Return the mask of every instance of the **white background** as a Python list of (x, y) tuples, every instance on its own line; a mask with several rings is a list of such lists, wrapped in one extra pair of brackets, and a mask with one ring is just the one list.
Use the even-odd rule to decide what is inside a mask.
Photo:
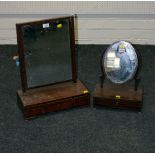
[(78, 18), (75, 22), (76, 42), (80, 44), (108, 44), (113, 42), (117, 40), (127, 40), (135, 44), (155, 44), (155, 2), (137, 1), (124, 1), (120, 2), (114, 1), (90, 1), (92, 2), (86, 1), (71, 1), (64, 2), (58, 1), (47, 1), (45, 2), (41, 1), (37, 2), (33, 1), (19, 1), (13, 2), (3, 1), (5, 2), (0, 1), (0, 44), (16, 44), (16, 35), (15, 24), (21, 22), (31, 21), (37, 19), (50, 18), (57, 16), (61, 16), (69, 14), (77, 14)]

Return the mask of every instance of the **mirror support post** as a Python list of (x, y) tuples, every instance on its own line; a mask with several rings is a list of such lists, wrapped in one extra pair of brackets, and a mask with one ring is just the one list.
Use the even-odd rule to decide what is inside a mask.
[(72, 67), (72, 78), (74, 83), (78, 82), (77, 81), (77, 73), (76, 66), (77, 68), (76, 63), (76, 58), (75, 43), (75, 39), (74, 24), (74, 16), (71, 16), (70, 19), (70, 35), (71, 49), (71, 53)]
[(139, 84), (141, 80), (140, 78), (135, 78), (135, 91), (137, 91)]
[(100, 77), (100, 87), (103, 88), (104, 78), (104, 76), (102, 74)]

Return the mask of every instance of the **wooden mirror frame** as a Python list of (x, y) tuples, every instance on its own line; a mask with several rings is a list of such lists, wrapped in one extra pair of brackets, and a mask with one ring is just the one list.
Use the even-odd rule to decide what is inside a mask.
[(25, 60), (24, 53), (24, 45), (22, 31), (22, 27), (29, 24), (30, 25), (34, 25), (41, 24), (49, 22), (49, 23), (54, 21), (63, 20), (68, 20), (69, 22), (70, 43), (71, 55), (71, 65), (72, 79), (66, 81), (71, 81), (76, 82), (77, 80), (76, 60), (75, 49), (75, 42), (74, 25), (74, 16), (65, 16), (67, 17), (62, 17), (47, 19), (35, 21), (30, 22), (20, 23), (16, 24), (17, 40), (18, 47), (18, 51), (19, 57), (20, 67), (21, 83), (23, 92), (25, 92), (27, 90), (34, 88), (42, 87), (59, 83), (67, 82), (65, 81), (61, 81), (54, 83), (53, 83), (42, 85), (37, 86), (33, 87), (28, 87), (28, 84), (26, 70)]

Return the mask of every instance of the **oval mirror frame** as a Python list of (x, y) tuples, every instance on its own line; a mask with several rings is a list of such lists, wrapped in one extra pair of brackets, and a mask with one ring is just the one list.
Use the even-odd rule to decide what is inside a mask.
[(127, 82), (133, 79), (137, 73), (139, 69), (139, 55), (137, 52), (137, 51), (134, 46), (130, 43), (126, 41), (117, 41), (110, 45), (104, 52), (101, 58), (101, 66), (102, 70), (106, 76), (112, 83), (117, 84), (122, 84)]

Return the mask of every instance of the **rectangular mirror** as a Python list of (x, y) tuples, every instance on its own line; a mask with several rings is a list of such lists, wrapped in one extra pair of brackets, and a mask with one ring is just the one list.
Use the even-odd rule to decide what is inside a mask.
[(76, 76), (75, 73), (75, 54), (74, 31), (74, 19), (71, 15), (70, 17), (58, 18), (32, 22), (17, 24), (17, 36), (19, 52), (20, 66), (22, 81), (22, 86), (24, 90), (31, 88), (53, 84), (65, 81), (71, 80), (75, 81)]

